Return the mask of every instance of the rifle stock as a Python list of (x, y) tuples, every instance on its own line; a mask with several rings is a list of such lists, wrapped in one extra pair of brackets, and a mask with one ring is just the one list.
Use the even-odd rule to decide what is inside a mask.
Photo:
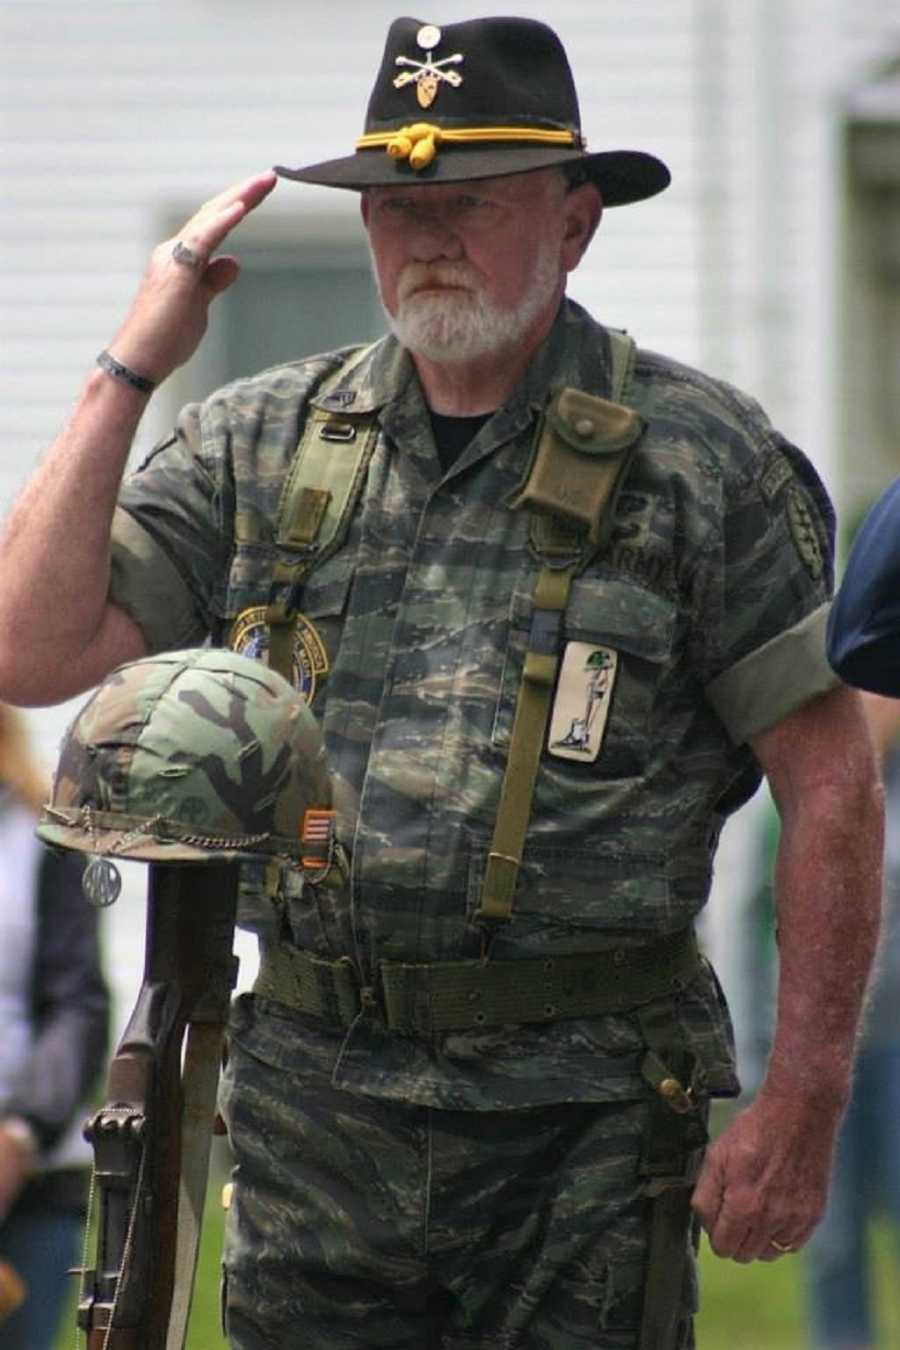
[(174, 1281), (183, 1112), (182, 1055), (185, 1034), (192, 1022), (224, 1026), (236, 970), (232, 952), (239, 867), (235, 864), (153, 864), (149, 869), (144, 975), (134, 1009), (109, 1067), (105, 1102), (84, 1129), (94, 1149), (98, 1216), (95, 1266), (85, 1271), (77, 1323), (87, 1336), (87, 1350), (166, 1350)]

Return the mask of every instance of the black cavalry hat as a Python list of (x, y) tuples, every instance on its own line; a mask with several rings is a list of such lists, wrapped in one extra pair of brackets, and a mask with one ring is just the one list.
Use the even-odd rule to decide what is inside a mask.
[(380, 184), (454, 182), (525, 172), (553, 165), (576, 165), (598, 186), (607, 207), (645, 199), (663, 190), (670, 181), (669, 171), (659, 159), (644, 152), (629, 150), (588, 152), (581, 130), (577, 95), (566, 54), (555, 32), (541, 22), (515, 17), (482, 18), (441, 27), (406, 16), (393, 21), (366, 114), (365, 130), (353, 155), (296, 169), (275, 166), (279, 175), (305, 182), (357, 190)]

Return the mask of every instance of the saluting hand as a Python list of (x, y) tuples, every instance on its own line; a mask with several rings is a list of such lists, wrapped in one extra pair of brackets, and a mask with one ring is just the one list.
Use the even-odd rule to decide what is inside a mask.
[(278, 179), (271, 170), (234, 185), (204, 204), (172, 238), (161, 243), (154, 251), (140, 287), (125, 320), (109, 349), (114, 358), (157, 384), (191, 357), (207, 329), (209, 303), (236, 280), (240, 268), (235, 257), (215, 253), (234, 227), (269, 195)]

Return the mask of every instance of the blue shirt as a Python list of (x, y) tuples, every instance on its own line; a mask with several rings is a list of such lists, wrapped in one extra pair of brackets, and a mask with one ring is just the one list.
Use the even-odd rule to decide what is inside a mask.
[(842, 583), (831, 612), (827, 630), (827, 657), (834, 670), (847, 683), (885, 696), (900, 697), (900, 482), (898, 478), (868, 513), (854, 541)]

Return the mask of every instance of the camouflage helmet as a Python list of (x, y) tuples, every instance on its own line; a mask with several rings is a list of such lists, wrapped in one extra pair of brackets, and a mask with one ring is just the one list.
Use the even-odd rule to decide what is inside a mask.
[(301, 832), (306, 809), (329, 810), (332, 789), (320, 730), (305, 701), (283, 677), (259, 662), (228, 650), (197, 649), (156, 655), (120, 666), (108, 676), (74, 718), (64, 737), (50, 800), (41, 814), (38, 833), (50, 845), (147, 861), (194, 862), (279, 859), (291, 863), (301, 860)]

